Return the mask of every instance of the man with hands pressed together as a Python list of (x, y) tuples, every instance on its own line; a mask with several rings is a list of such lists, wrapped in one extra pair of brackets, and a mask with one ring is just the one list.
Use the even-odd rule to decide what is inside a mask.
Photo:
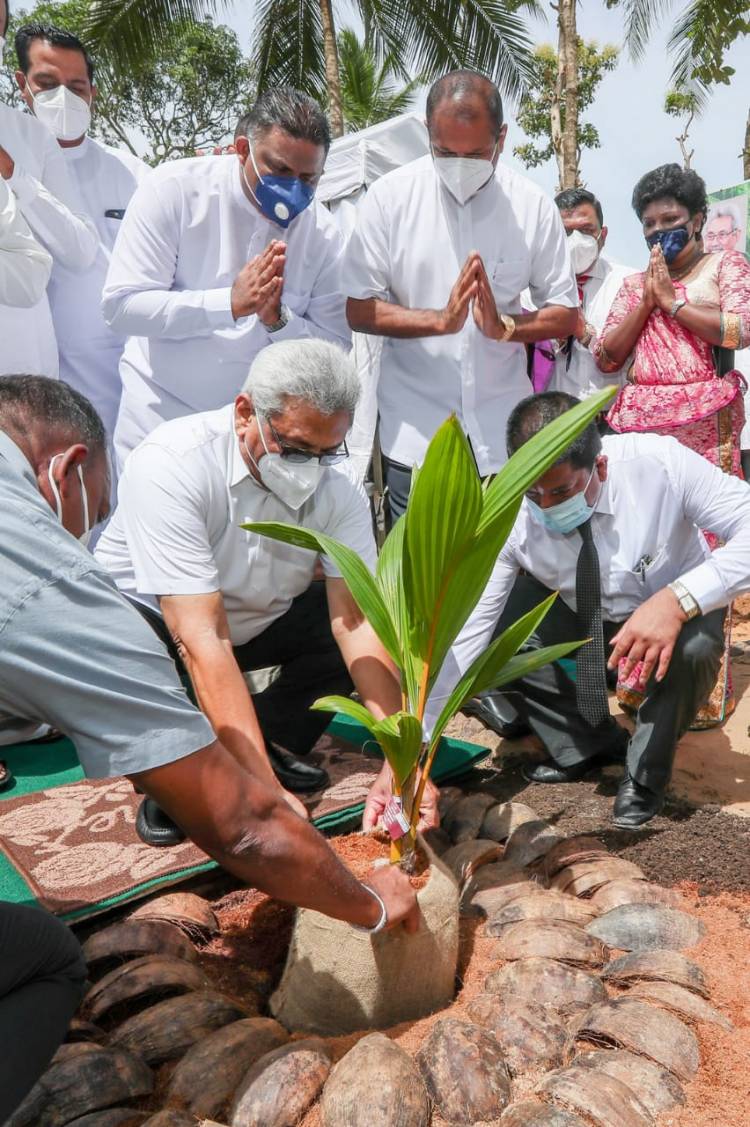
[(200, 157), (165, 163), (137, 190), (124, 219), (103, 293), (103, 314), (113, 331), (129, 336), (120, 366), (123, 392), (114, 439), (118, 463), (162, 421), (216, 408), (232, 400), (241, 387), (252, 359), (264, 348), (283, 340), (317, 337), (346, 346), (350, 342), (339, 278), (339, 260), (344, 241), (325, 208), (313, 199), (330, 143), (327, 119), (316, 103), (288, 87), (265, 93), (242, 120), (233, 155)]
[[(451, 685), (493, 638), (555, 590), (560, 594), (528, 644), (533, 648), (578, 639), (591, 639), (576, 652), (574, 678), (559, 664), (548, 665), (508, 687), (514, 704), (544, 745), (550, 758), (523, 769), (528, 781), (556, 783), (579, 780), (602, 762), (626, 759), (626, 770), (614, 804), (614, 824), (624, 829), (640, 826), (661, 811), (678, 741), (714, 686), (724, 647), (723, 627), (727, 603), (750, 587), (750, 488), (672, 439), (649, 435), (600, 436), (593, 423), (528, 492), (486, 590), (452, 651), (452, 660), (429, 706), (432, 715)], [(579, 401), (565, 393), (549, 392), (523, 400), (512, 413), (508, 425), (509, 454)], [(645, 693), (631, 738), (609, 713), (605, 670), (622, 664), (621, 677), (640, 663)], [(700, 528), (713, 532), (726, 543), (711, 554)]]
[[(503, 436), (508, 414), (529, 389), (525, 343), (552, 337), (567, 337), (576, 327), (577, 292), (559, 212), (538, 187), (499, 162), (507, 134), (499, 91), (491, 81), (472, 71), (455, 71), (434, 83), (425, 106), (432, 153), (386, 175), (368, 189), (344, 258), (343, 285), (351, 329), (385, 338), (377, 386), (364, 389), (361, 414), (373, 417), (372, 400), (376, 396), (391, 515), (397, 519), (405, 509), (413, 465), (421, 460), (435, 431), (452, 411), (466, 428), (482, 477), (495, 473), (506, 460)], [(521, 314), (520, 293), (529, 286), (538, 312)]]

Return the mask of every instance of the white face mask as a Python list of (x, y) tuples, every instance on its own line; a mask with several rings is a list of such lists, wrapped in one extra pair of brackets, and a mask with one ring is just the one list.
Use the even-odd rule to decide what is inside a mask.
[(598, 257), (600, 249), (598, 238), (575, 230), (568, 237), (567, 242), (574, 272), (577, 276), (585, 273), (594, 263)]
[(91, 120), (91, 109), (88, 103), (63, 85), (32, 95), (35, 116), (58, 140), (67, 141), (77, 140), (87, 133)]
[(257, 470), (264, 485), (289, 508), (296, 512), (311, 497), (319, 484), (323, 469), (317, 458), (312, 458), (306, 463), (291, 463), (277, 452), (269, 452), (260, 422), (258, 428), (265, 452), (258, 463), (253, 457), (243, 436), (243, 442), (246, 453)]
[(494, 173), (494, 159), (497, 148), (496, 144), (491, 160), (463, 157), (439, 157), (432, 155), (436, 172), (443, 184), (460, 205), (464, 205), (480, 191), (490, 180)]
[[(82, 468), (79, 463), (76, 467), (81, 487), (83, 520), (83, 531), (78, 539), (84, 547), (88, 546), (92, 532), (87, 494), (85, 488)], [(48, 468), (48, 479), (55, 499), (57, 519), (63, 524), (62, 501), (58, 486), (53, 476), (53, 467), (56, 460), (65, 455), (57, 453), (50, 461)]]

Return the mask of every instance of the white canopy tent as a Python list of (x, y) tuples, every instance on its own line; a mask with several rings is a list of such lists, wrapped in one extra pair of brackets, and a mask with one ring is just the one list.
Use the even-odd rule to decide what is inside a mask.
[[(348, 237), (355, 225), (357, 206), (371, 184), (384, 174), (424, 155), (429, 151), (429, 141), (424, 118), (416, 113), (408, 113), (335, 140), (331, 147), (324, 172), (315, 196), (328, 207), (344, 235)], [(353, 337), (353, 354), (362, 385), (362, 394), (350, 437), (350, 448), (353, 462), (359, 477), (364, 478), (369, 464), (377, 418), (377, 385), (382, 341), (378, 338), (355, 333)]]

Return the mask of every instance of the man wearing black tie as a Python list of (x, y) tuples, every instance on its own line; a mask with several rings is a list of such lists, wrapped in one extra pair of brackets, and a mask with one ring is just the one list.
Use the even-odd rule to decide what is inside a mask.
[[(509, 687), (514, 705), (546, 747), (549, 758), (524, 769), (528, 781), (558, 783), (578, 780), (605, 761), (625, 760), (626, 770), (614, 804), (614, 823), (621, 828), (636, 828), (661, 811), (678, 741), (712, 690), (723, 658), (725, 609), (734, 597), (750, 589), (750, 489), (746, 483), (722, 472), (672, 438), (638, 433), (601, 438), (595, 425), (590, 425), (557, 463), (530, 488), (482, 598), (457, 641), (430, 703), (431, 714), (469, 664), (504, 627), (557, 590), (560, 595), (528, 644), (533, 648), (579, 638), (591, 638), (568, 662), (547, 666)], [(509, 454), (579, 401), (563, 392), (548, 392), (522, 400), (509, 417), (507, 436)], [(619, 667), (624, 679), (640, 661), (644, 694), (631, 738), (609, 713), (605, 670)], [(725, 544), (711, 554), (699, 528), (716, 533)]]

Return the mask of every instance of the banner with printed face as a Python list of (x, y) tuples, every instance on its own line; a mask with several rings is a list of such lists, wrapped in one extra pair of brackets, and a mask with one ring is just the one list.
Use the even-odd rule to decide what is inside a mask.
[(734, 186), (721, 189), (708, 194), (709, 206), (707, 221), (703, 231), (705, 249), (710, 252), (738, 250), (750, 255), (750, 180)]

